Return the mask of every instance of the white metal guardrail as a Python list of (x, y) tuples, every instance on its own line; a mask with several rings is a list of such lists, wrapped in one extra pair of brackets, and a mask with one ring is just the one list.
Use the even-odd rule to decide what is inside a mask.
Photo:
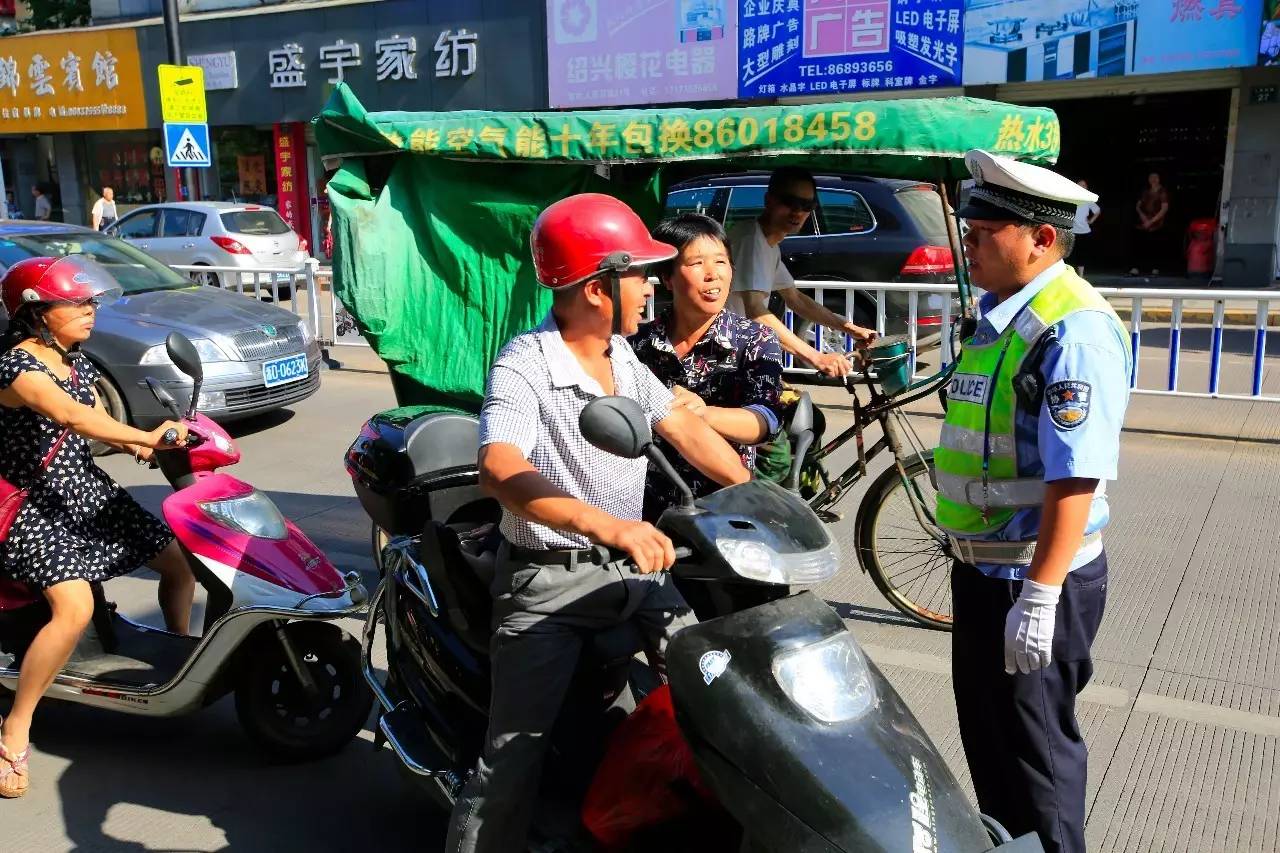
[[(1127, 308), (1131, 345), (1135, 356), (1129, 381), (1133, 393), (1223, 399), (1280, 402), (1280, 395), (1264, 393), (1269, 328), (1280, 324), (1271, 320), (1270, 303), (1280, 303), (1280, 291), (1098, 287), (1097, 291), (1107, 297), (1123, 316)], [(932, 373), (953, 361), (952, 332), (956, 319), (951, 298), (958, 294), (957, 285), (915, 285), (855, 282), (797, 281), (798, 288), (813, 289), (819, 303), (829, 291), (844, 291), (847, 317), (854, 318), (854, 294), (860, 291), (876, 294), (876, 331), (905, 334), (917, 353), (926, 354), (937, 345), (940, 364), (920, 364)], [(1205, 391), (1185, 390), (1182, 374), (1186, 326), (1207, 335), (1208, 368)], [(1140, 387), (1144, 330), (1149, 332), (1147, 342), (1166, 325), (1168, 334), (1165, 383), (1159, 387)], [(905, 293), (908, 308), (905, 329), (886, 328), (886, 294)], [(1251, 320), (1252, 332), (1248, 350), (1226, 348), (1227, 328), (1245, 325), (1244, 314)], [(1224, 367), (1248, 373), (1230, 376), (1235, 381), (1245, 380), (1246, 394), (1224, 390)], [(923, 306), (929, 306), (931, 314), (942, 308), (938, 320), (922, 327), (920, 320)], [(793, 364), (788, 353), (785, 364), (790, 372), (814, 374), (814, 369)], [(831, 350), (824, 338), (807, 338), (820, 351)], [(1148, 321), (1153, 328), (1144, 327), (1145, 314), (1156, 314), (1162, 318)], [(787, 311), (786, 323), (794, 330), (797, 320)], [(942, 294), (941, 304), (927, 300)], [(845, 336), (845, 349), (852, 349), (852, 342)], [(918, 375), (915, 363), (911, 375)]]
[[(1096, 290), (1108, 298), (1122, 315), (1127, 312), (1134, 359), (1129, 384), (1134, 393), (1159, 395), (1280, 402), (1280, 394), (1264, 392), (1269, 328), (1280, 324), (1271, 322), (1270, 303), (1280, 303), (1280, 291), (1195, 289), (1101, 288)], [(905, 283), (817, 281), (799, 280), (797, 286), (812, 293), (818, 304), (825, 304), (832, 293), (843, 294), (844, 316), (853, 319), (868, 312), (857, 310), (857, 293), (869, 294), (875, 302), (874, 326), (880, 334), (905, 334), (914, 354), (912, 376), (937, 372), (954, 360), (953, 331), (957, 320), (958, 288), (955, 284), (914, 285)], [(265, 288), (278, 297), (287, 282), (272, 277), (283, 273), (305, 282), (307, 319), (311, 321), (317, 338), (326, 344), (368, 346), (330, 287), (327, 298), (322, 294), (316, 278), (330, 272), (311, 259), (299, 270), (255, 269), (249, 279), (242, 278), (249, 271), (239, 268), (173, 267), (185, 271), (240, 272), (237, 289), (249, 293)], [(1188, 326), (1197, 334), (1207, 334), (1208, 367), (1205, 391), (1186, 390), (1182, 374), (1183, 356), (1188, 349), (1184, 332)], [(1139, 387), (1145, 330), (1149, 348), (1152, 337), (1167, 327), (1165, 383), (1158, 387)], [(1227, 327), (1243, 327), (1243, 314), (1252, 316), (1249, 351), (1227, 347)], [(785, 353), (784, 365), (788, 372), (813, 375), (816, 371)], [(814, 335), (811, 329), (803, 336), (820, 351), (832, 350), (830, 335)], [(1231, 384), (1245, 386), (1243, 394), (1224, 389), (1224, 369), (1230, 371)], [(789, 309), (784, 320), (793, 331), (802, 325)], [(290, 295), (295, 313), (301, 314), (297, 286)], [(846, 351), (853, 348), (853, 341), (846, 334), (841, 342)], [(1156, 315), (1159, 319), (1144, 321), (1144, 315)]]
[[(287, 303), (290, 310), (304, 320), (318, 340), (322, 338), (321, 320), (323, 301), (318, 280), (320, 265), (316, 259), (310, 257), (299, 267), (248, 267), (169, 264), (170, 268), (197, 281), (208, 281), (215, 275), (219, 287), (254, 298), (268, 297), (281, 306)], [(305, 298), (300, 299), (299, 293), (305, 293)]]

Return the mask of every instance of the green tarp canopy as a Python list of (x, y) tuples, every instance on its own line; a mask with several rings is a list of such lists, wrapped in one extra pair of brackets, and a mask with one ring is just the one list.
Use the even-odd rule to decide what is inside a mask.
[(967, 178), (962, 155), (973, 147), (1045, 165), (1055, 162), (1061, 145), (1058, 121), (1052, 110), (967, 98), (891, 100), (714, 109), (592, 110), (569, 112), (366, 112), (347, 85), (341, 83), (315, 122), (316, 140), (325, 163), (341, 162), (328, 187), (332, 213), (335, 292), (375, 351), (388, 364), (401, 405), (440, 405), (478, 411), (488, 366), (509, 337), (540, 322), (549, 306), (549, 294), (535, 283), (527, 240), (536, 217), (551, 202), (578, 192), (605, 192), (627, 201), (649, 223), (657, 220), (667, 185), (693, 176), (799, 164), (821, 173), (843, 172), (937, 182)]

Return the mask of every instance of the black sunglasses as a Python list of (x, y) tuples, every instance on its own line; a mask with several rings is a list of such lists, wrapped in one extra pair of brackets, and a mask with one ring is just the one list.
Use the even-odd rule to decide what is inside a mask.
[(776, 199), (789, 208), (805, 212), (811, 212), (816, 208), (817, 202), (816, 197), (802, 197), (784, 193), (772, 193)]

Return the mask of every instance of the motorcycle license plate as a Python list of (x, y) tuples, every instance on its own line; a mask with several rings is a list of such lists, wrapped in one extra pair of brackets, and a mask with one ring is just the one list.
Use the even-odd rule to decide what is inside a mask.
[(305, 353), (297, 354), (274, 359), (263, 363), (262, 368), (265, 387), (270, 388), (287, 384), (304, 379), (308, 376), (309, 370), (308, 360)]

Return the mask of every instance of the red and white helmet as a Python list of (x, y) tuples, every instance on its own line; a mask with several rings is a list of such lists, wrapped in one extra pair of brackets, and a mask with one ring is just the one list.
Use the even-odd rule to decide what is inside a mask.
[(622, 201), (604, 194), (584, 193), (565, 198), (547, 207), (536, 220), (531, 237), (531, 246), (537, 280), (545, 287), (559, 289), (579, 284), (603, 273), (616, 273), (673, 258), (679, 253), (675, 247), (654, 240), (638, 215)]
[(112, 276), (100, 265), (85, 257), (72, 255), (60, 257), (36, 257), (24, 259), (12, 265), (0, 279), (0, 299), (10, 319), (25, 305), (54, 304), (80, 304), (93, 299), (108, 301), (121, 295), (121, 288)]

